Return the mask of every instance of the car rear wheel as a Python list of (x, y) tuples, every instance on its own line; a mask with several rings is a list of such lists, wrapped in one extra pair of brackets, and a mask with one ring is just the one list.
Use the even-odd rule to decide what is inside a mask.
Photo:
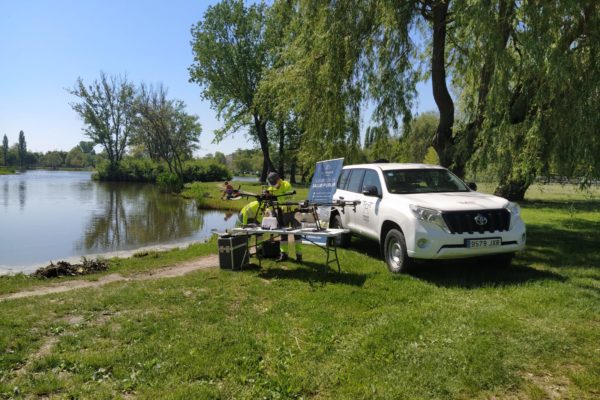
[(406, 243), (402, 232), (396, 229), (392, 229), (386, 234), (384, 245), (384, 257), (389, 271), (393, 273), (403, 273), (408, 271), (413, 265), (413, 261), (407, 254)]
[[(350, 246), (351, 234), (347, 233), (337, 237), (333, 240), (336, 247), (346, 248)], [(330, 227), (334, 229), (344, 229), (341, 218), (340, 214), (335, 214), (331, 222)]]

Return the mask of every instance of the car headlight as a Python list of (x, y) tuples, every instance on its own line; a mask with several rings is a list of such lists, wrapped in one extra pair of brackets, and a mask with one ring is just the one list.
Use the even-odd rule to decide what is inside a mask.
[(509, 202), (505, 207), (511, 214), (511, 216), (515, 217), (520, 215), (520, 208), (517, 203)]
[(511, 215), (509, 226), (509, 230), (513, 229), (514, 222), (514, 218), (519, 218), (520, 216), (520, 208), (517, 203), (509, 202), (508, 203), (505, 207), (510, 213)]
[(422, 221), (426, 221), (436, 225), (446, 232), (450, 232), (442, 216), (441, 211), (422, 207), (413, 205), (410, 205), (409, 207), (417, 219)]

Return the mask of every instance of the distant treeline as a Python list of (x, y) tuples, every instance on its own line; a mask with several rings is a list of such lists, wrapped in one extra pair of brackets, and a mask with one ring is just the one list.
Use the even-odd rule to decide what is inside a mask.
[(55, 150), (44, 153), (27, 151), (24, 132), (22, 130), (19, 135), (19, 141), (12, 146), (8, 146), (8, 137), (4, 135), (2, 147), (0, 154), (0, 164), (7, 171), (41, 168), (50, 169), (97, 169), (94, 178), (100, 180), (159, 183), (170, 188), (179, 187), (183, 182), (202, 181), (221, 181), (231, 179), (231, 173), (223, 159), (209, 155), (202, 159), (189, 159), (183, 162), (181, 179), (173, 179), (166, 162), (155, 161), (142, 152), (134, 150), (124, 156), (118, 166), (111, 165), (104, 151), (96, 154), (94, 141), (83, 141), (68, 151)]
[(61, 169), (61, 168), (90, 169), (95, 167), (98, 161), (102, 159), (102, 155), (96, 154), (93, 142), (82, 141), (76, 146), (69, 151), (55, 150), (44, 153), (40, 152), (31, 152), (27, 150), (24, 132), (22, 130), (19, 134), (19, 141), (10, 146), (8, 137), (4, 134), (0, 156), (0, 165), (19, 169), (36, 168)]

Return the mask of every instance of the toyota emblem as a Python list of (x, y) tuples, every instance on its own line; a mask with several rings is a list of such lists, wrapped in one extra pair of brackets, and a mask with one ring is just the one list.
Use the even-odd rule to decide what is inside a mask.
[(484, 215), (480, 214), (477, 214), (474, 219), (477, 224), (478, 225), (482, 226), (487, 224), (487, 219)]

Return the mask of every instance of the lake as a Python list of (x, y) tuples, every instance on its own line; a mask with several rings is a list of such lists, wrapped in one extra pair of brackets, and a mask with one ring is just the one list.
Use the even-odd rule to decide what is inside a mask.
[(237, 214), (230, 212), (197, 210), (193, 202), (168, 194), (160, 193), (154, 185), (134, 183), (95, 182), (91, 180), (91, 172), (39, 171), (0, 176), (0, 274), (11, 272), (33, 272), (37, 267), (61, 260), (77, 261), (83, 256), (128, 256), (141, 249), (174, 247), (205, 240), (211, 236), (211, 229), (224, 230), (235, 226)]

